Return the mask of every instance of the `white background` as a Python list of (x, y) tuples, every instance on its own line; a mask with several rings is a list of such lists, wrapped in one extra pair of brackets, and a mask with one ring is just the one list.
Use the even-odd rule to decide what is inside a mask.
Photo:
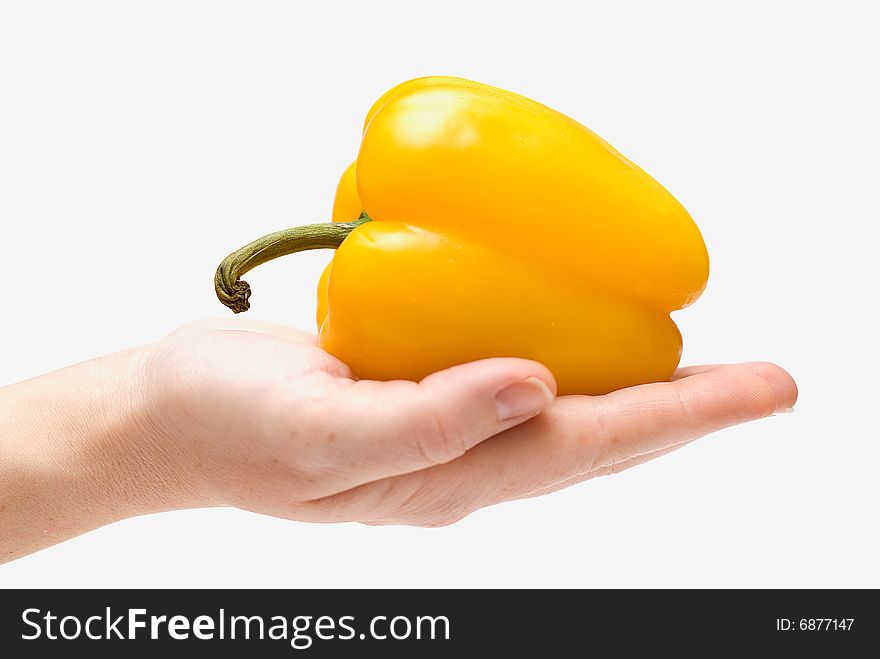
[[(156, 338), (182, 323), (225, 312), (213, 295), (212, 274), (220, 258), (244, 242), (280, 227), (328, 219), (337, 177), (356, 153), (363, 115), (380, 93), (403, 80), (429, 74), (459, 75), (523, 93), (581, 120), (663, 183), (689, 208), (703, 232), (713, 261), (708, 290), (695, 306), (675, 316), (685, 336), (684, 363), (768, 359), (788, 367), (802, 388), (796, 412), (719, 433), (661, 460), (548, 497), (486, 509), (452, 527), (435, 530), (298, 524), (233, 510), (184, 511), (123, 521), (0, 568), (1, 586), (880, 586), (878, 523), (878, 238), (878, 19), (869, 2), (647, 3), (474, 2), (392, 3), (358, 2), (3, 2), (0, 6), (0, 244), (3, 261), (0, 385)], [(273, 262), (248, 277), (255, 290), (251, 317), (313, 328), (314, 287), (327, 254), (310, 253)]]

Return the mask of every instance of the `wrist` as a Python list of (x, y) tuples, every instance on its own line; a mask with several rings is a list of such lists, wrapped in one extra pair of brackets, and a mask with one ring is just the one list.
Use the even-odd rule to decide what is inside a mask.
[(86, 450), (79, 458), (93, 465), (100, 465), (101, 472), (96, 479), (106, 485), (118, 518), (171, 510), (211, 505), (199, 475), (199, 460), (192, 447), (167, 421), (166, 396), (158, 388), (150, 372), (152, 346), (144, 346), (105, 357), (93, 362), (96, 395), (91, 397), (92, 417), (99, 420), (96, 426), (87, 430), (83, 444)]
[(185, 505), (184, 490), (165, 486), (174, 482), (167, 467), (171, 455), (150, 430), (148, 398), (143, 394), (139, 370), (140, 352), (133, 350), (105, 357), (3, 388), (0, 394), (0, 508), (0, 563), (124, 518)]
[(135, 348), (82, 363), (14, 386), (8, 399), (15, 428), (22, 431), (13, 434), (12, 463), (22, 467), (48, 498), (54, 489), (60, 518), (75, 519), (79, 502), (88, 502), (89, 519), (82, 522), (95, 526), (138, 515), (194, 505), (174, 443), (162, 427), (158, 400), (145, 377), (146, 348)]

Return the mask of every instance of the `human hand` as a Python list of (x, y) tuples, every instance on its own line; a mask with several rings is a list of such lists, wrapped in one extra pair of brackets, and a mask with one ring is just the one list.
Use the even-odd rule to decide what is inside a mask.
[(159, 477), (139, 479), (142, 485), (166, 491), (169, 506), (229, 505), (281, 517), (308, 521), (437, 526), (451, 523), (486, 505), (555, 491), (596, 476), (614, 473), (664, 454), (713, 431), (791, 408), (797, 397), (796, 384), (782, 368), (765, 363), (680, 368), (672, 382), (641, 385), (602, 396), (565, 396), (552, 400), (555, 384), (547, 368), (526, 360), (502, 358), (474, 362), (436, 373), (419, 383), (354, 380), (347, 366), (317, 347), (314, 336), (289, 328), (231, 319), (193, 324), (146, 348), (139, 362), (140, 392), (145, 399), (139, 455), (152, 464), (142, 470)]

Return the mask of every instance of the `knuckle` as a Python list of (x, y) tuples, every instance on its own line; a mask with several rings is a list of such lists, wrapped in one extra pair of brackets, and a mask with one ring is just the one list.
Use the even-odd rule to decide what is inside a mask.
[(544, 455), (548, 458), (544, 461), (545, 471), (543, 480), (558, 482), (582, 473), (589, 472), (597, 467), (604, 448), (610, 441), (611, 431), (603, 421), (594, 404), (580, 405), (578, 410), (571, 410), (567, 413), (559, 415), (552, 424), (547, 426), (542, 436), (545, 443)]
[(436, 405), (429, 402), (423, 415), (423, 421), (416, 430), (416, 445), (425, 461), (432, 466), (446, 463), (464, 454), (467, 448), (466, 435), (463, 428), (445, 412)]
[(432, 528), (451, 525), (466, 517), (479, 506), (475, 506), (472, 495), (461, 489), (452, 490), (446, 487), (440, 487), (433, 481), (429, 470), (415, 473), (407, 488), (394, 488), (394, 501), (387, 500), (386, 506), (391, 513), (388, 517), (398, 523), (412, 526)]
[(416, 526), (428, 528), (437, 528), (452, 525), (463, 519), (473, 512), (474, 508), (461, 496), (457, 496), (440, 501), (435, 501), (433, 505), (423, 506), (413, 517), (413, 521)]

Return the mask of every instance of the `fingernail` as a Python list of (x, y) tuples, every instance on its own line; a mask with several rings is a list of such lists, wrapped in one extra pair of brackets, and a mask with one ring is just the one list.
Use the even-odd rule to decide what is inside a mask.
[(537, 377), (530, 377), (504, 387), (495, 394), (495, 399), (499, 420), (503, 421), (524, 416), (534, 416), (544, 409), (548, 403), (552, 401), (554, 397), (547, 385)]
[(779, 414), (789, 414), (794, 412), (794, 408), (795, 407), (791, 406), (786, 408), (778, 410), (776, 413)]

